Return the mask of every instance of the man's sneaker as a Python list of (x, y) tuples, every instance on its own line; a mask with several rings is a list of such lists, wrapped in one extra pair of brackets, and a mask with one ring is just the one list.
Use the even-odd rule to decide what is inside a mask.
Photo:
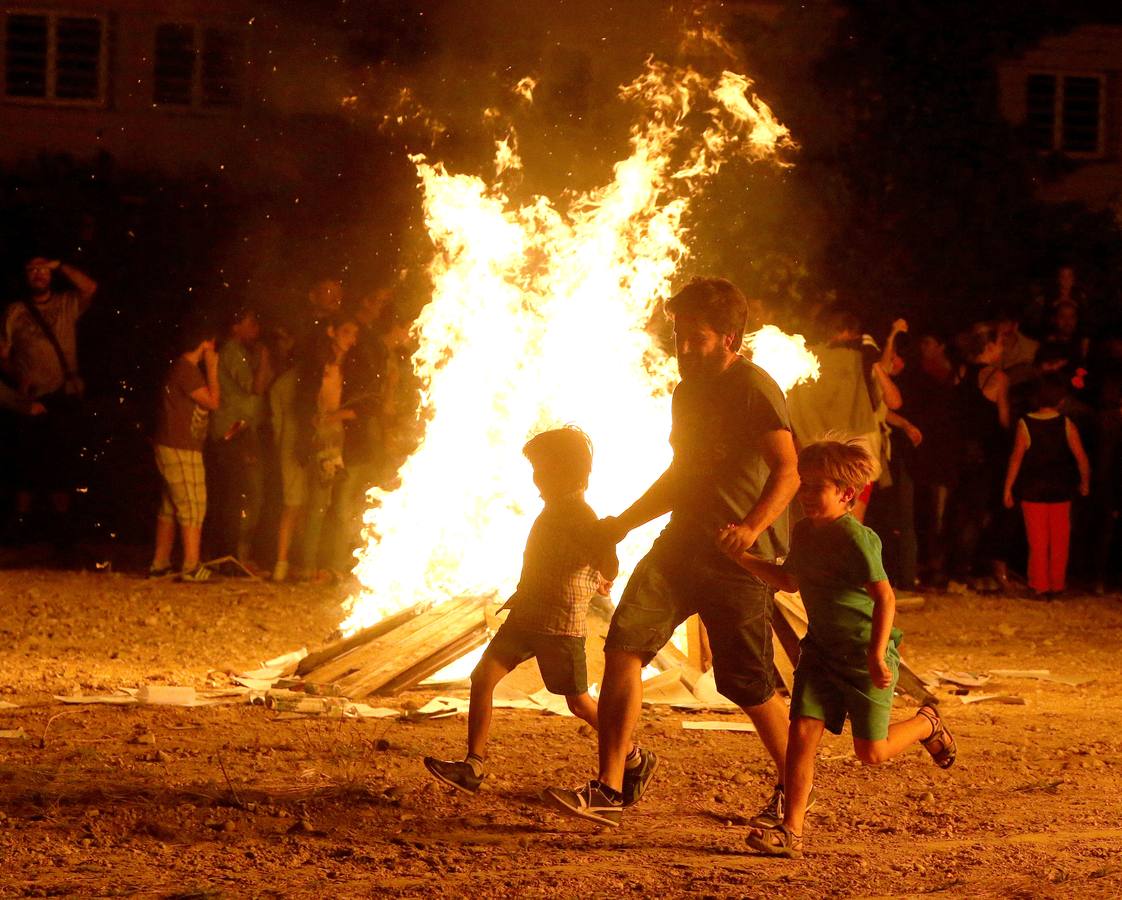
[[(765, 829), (777, 828), (783, 821), (785, 810), (785, 798), (783, 786), (778, 784), (764, 809), (749, 821), (749, 825), (756, 828)], [(807, 813), (813, 808), (816, 802), (816, 792), (812, 789), (808, 799)]]
[(645, 792), (658, 766), (658, 756), (652, 751), (640, 748), (639, 752), (640, 762), (636, 765), (625, 769), (622, 782), (623, 808), (631, 807), (640, 800)]
[(608, 799), (600, 782), (593, 780), (583, 787), (574, 790), (549, 788), (542, 792), (542, 799), (556, 810), (607, 826), (615, 827), (621, 824), (623, 801)]
[(445, 761), (426, 756), (423, 761), (426, 768), (438, 780), (459, 790), (473, 794), (477, 792), (486, 775), (477, 775), (471, 765), (465, 761)]

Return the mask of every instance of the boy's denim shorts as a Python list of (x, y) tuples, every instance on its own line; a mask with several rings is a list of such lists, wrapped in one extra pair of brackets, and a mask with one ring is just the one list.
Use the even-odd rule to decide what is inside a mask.
[(571, 696), (582, 694), (588, 690), (585, 637), (551, 634), (526, 630), (504, 621), (485, 650), (485, 656), (490, 656), (510, 670), (535, 657), (546, 689), (553, 694)]
[(771, 618), (773, 590), (757, 578), (714, 553), (704, 552), (689, 556), (658, 541), (636, 567), (627, 584), (611, 622), (604, 650), (637, 653), (645, 666), (669, 640), (677, 626), (694, 613), (698, 613), (707, 631), (712, 652), (716, 685), (721, 694), (742, 707), (756, 706), (769, 700), (775, 691)]

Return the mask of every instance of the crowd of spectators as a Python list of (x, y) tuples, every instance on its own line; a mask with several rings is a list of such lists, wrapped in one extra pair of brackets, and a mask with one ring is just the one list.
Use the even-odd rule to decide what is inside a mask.
[(1080, 324), (1086, 308), (1071, 267), (1062, 267), (1051, 302), (1023, 309), (1013, 306), (952, 333), (896, 321), (883, 342), (863, 332), (857, 316), (833, 309), (820, 319), (821, 342), (813, 347), (824, 367), (818, 383), (793, 389), (789, 398), (796, 435), (803, 443), (827, 432), (866, 436), (882, 467), (857, 510), (883, 536), (890, 578), (903, 589), (972, 590), (1049, 599), (1066, 591), (1069, 563), (1075, 577), (1099, 594), (1105, 591), (1112, 576), (1111, 554), (1122, 497), (1118, 456), (1122, 450), (1122, 333), (1108, 329), (1092, 337)]
[[(1006, 308), (953, 334), (896, 320), (884, 337), (868, 335), (860, 316), (833, 302), (813, 320), (812, 347), (822, 366), (818, 381), (792, 389), (788, 399), (796, 440), (804, 445), (827, 435), (862, 436), (880, 465), (854, 511), (882, 533), (890, 577), (902, 589), (977, 590), (1050, 597), (1065, 591), (1069, 544), (1075, 574), (1099, 592), (1106, 589), (1122, 494), (1122, 331), (1091, 335), (1080, 325), (1087, 306), (1072, 269), (1064, 267), (1048, 303)], [(249, 307), (232, 308), (221, 321), (193, 317), (179, 324), (174, 358), (159, 393), (151, 442), (162, 495), (155, 523), (151, 573), (204, 581), (212, 573), (205, 561), (225, 558), (273, 579), (334, 580), (349, 571), (369, 487), (388, 483), (407, 451), (415, 402), (408, 389), (407, 329), (385, 287), (347, 298), (340, 280), (325, 277), (311, 285), (301, 308), (280, 319)], [(96, 299), (97, 283), (78, 268), (38, 256), (25, 264), (26, 295), (8, 304), (0, 333), (0, 407), (16, 418), (14, 491), (2, 541), (18, 541), (36, 506), (50, 517), (48, 533), (62, 547), (76, 537), (68, 507), (74, 492), (84, 391), (76, 350), (78, 320)]]
[[(391, 291), (380, 288), (345, 304), (341, 281), (327, 277), (312, 284), (303, 308), (272, 320), (248, 305), (229, 309), (222, 315), (192, 315), (178, 325), (172, 361), (158, 393), (150, 441), (161, 487), (149, 574), (205, 582), (217, 565), (283, 580), (335, 581), (349, 571), (360, 537), (367, 490), (390, 479), (412, 429), (405, 349), (409, 331), (398, 322)], [(81, 480), (79, 458), (88, 452), (83, 439), (84, 389), (77, 356), (78, 320), (94, 301), (98, 285), (82, 271), (54, 260), (35, 258), (26, 263), (26, 295), (8, 305), (0, 332), (0, 406), (19, 420), (7, 431), (15, 437), (12, 510), (7, 511), (3, 541), (15, 545), (44, 532), (64, 555), (77, 536), (68, 505)]]

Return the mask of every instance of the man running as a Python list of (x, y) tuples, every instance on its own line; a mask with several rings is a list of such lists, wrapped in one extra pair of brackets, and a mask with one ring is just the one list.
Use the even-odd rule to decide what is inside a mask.
[(633, 572), (614, 615), (605, 646), (605, 669), (599, 701), (599, 777), (577, 790), (549, 788), (542, 797), (559, 810), (608, 826), (620, 825), (623, 809), (640, 800), (657, 766), (657, 756), (631, 742), (642, 704), (641, 672), (689, 615), (699, 613), (711, 641), (716, 684), (721, 693), (740, 706), (753, 722), (780, 775), (770, 804), (752, 823), (767, 827), (782, 821), (782, 787), (788, 724), (787, 708), (776, 694), (770, 622), (772, 589), (729, 559), (745, 551), (769, 562), (786, 553), (788, 532), (786, 510), (798, 488), (797, 459), (783, 394), (766, 372), (738, 355), (748, 318), (748, 300), (726, 279), (694, 279), (669, 301), (681, 380), (673, 395), (671, 441), (674, 454), (672, 464), (636, 502), (618, 517), (600, 522), (602, 540), (613, 545), (634, 529), (670, 511), (671, 521)]

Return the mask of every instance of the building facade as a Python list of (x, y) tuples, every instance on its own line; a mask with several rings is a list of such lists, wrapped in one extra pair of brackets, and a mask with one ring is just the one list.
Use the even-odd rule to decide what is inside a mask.
[(1001, 109), (1008, 120), (1021, 127), (1026, 141), (1040, 153), (1057, 157), (1056, 178), (1040, 185), (1040, 198), (1050, 202), (1080, 201), (1096, 208), (1111, 207), (1122, 215), (1122, 26), (1097, 25), (1080, 27), (1066, 34), (1049, 37), (1018, 58), (1003, 62), (999, 67)]

